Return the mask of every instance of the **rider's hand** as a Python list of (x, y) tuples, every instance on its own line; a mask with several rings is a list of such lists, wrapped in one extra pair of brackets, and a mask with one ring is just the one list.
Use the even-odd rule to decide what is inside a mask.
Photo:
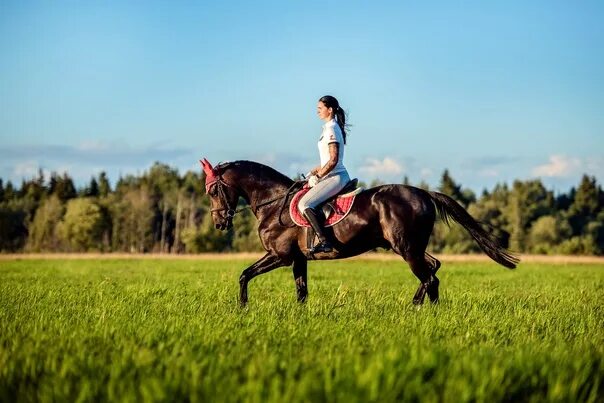
[(319, 181), (318, 177), (315, 175), (311, 175), (308, 180), (308, 184), (311, 188), (317, 185)]

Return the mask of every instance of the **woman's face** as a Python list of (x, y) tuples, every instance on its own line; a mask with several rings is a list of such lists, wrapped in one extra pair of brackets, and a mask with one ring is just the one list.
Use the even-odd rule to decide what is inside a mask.
[(323, 102), (319, 101), (317, 105), (317, 114), (321, 120), (331, 120), (332, 118), (333, 112), (333, 108), (327, 108)]

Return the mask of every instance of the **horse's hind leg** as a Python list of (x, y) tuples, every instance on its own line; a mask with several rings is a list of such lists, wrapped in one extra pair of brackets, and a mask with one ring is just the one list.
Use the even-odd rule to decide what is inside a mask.
[(400, 255), (406, 260), (415, 276), (420, 280), (420, 285), (413, 298), (413, 303), (418, 305), (424, 302), (427, 293), (433, 303), (438, 300), (438, 280), (435, 275), (441, 263), (425, 252), (433, 229), (436, 212), (432, 201), (424, 197), (422, 193), (413, 192), (409, 190), (399, 189), (401, 198), (406, 199), (409, 203), (398, 203), (392, 199), (380, 206), (380, 219), (384, 238), (391, 246), (393, 251)]
[[(424, 256), (426, 263), (430, 268), (431, 275), (426, 290), (431, 302), (433, 303), (437, 303), (439, 299), (439, 280), (436, 276), (436, 272), (437, 272), (441, 265), (440, 261), (426, 252)], [(421, 288), (423, 284), (419, 286)]]
[(424, 255), (425, 247), (421, 248), (416, 244), (410, 245), (405, 243), (403, 239), (391, 237), (387, 233), (387, 238), (391, 244), (392, 250), (406, 260), (415, 276), (420, 280), (420, 284), (413, 298), (413, 304), (418, 305), (423, 304), (426, 294), (430, 289), (431, 301), (434, 296), (434, 291), (436, 288), (436, 298), (438, 298), (438, 284), (434, 287), (430, 288), (430, 281), (433, 275), (433, 269)]
[(426, 252), (424, 254), (427, 264), (431, 267), (433, 275), (434, 274), (435, 274), (441, 266), (441, 262), (433, 256)]
[[(417, 254), (407, 255), (406, 259), (416, 277), (420, 280), (420, 284), (413, 298), (413, 304), (418, 305), (423, 304), (426, 294), (430, 288), (431, 278), (433, 277), (431, 268), (428, 264), (423, 255)], [(438, 294), (438, 285), (436, 285), (436, 294)]]

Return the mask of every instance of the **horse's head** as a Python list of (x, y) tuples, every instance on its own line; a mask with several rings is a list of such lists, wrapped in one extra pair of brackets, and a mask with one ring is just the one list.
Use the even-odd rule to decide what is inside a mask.
[(205, 188), (211, 202), (211, 215), (216, 228), (221, 230), (230, 229), (233, 225), (233, 220), (239, 196), (235, 187), (222, 177), (222, 173), (215, 169), (205, 158), (200, 161), (206, 177)]

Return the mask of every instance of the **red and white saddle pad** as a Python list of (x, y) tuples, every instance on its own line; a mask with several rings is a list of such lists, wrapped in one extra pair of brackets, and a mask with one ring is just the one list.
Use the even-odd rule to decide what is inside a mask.
[[(363, 188), (358, 188), (353, 191), (339, 196), (335, 199), (330, 199), (329, 203), (323, 205), (323, 211), (327, 211), (327, 218), (324, 224), (325, 227), (333, 226), (339, 222), (347, 216), (351, 209), (356, 195), (363, 191)], [(294, 195), (289, 207), (290, 217), (295, 224), (302, 227), (310, 227), (310, 225), (300, 212), (297, 207), (299, 200), (311, 189), (307, 188), (303, 188)], [(327, 206), (333, 206), (333, 209)]]

